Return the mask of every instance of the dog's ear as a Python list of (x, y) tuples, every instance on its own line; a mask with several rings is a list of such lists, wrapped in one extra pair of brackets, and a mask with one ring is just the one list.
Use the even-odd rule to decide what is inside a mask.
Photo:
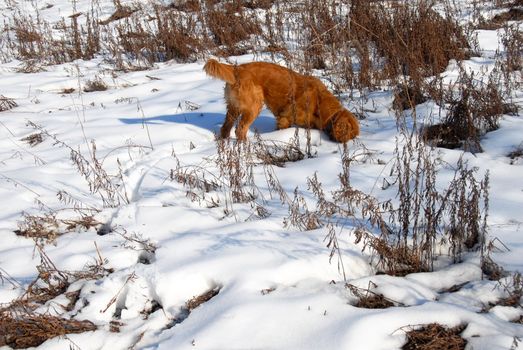
[(338, 142), (343, 143), (348, 141), (354, 138), (359, 135), (359, 124), (356, 117), (352, 113), (345, 109), (342, 109), (335, 113), (333, 117), (329, 120), (327, 126), (325, 130), (330, 136), (334, 140)]

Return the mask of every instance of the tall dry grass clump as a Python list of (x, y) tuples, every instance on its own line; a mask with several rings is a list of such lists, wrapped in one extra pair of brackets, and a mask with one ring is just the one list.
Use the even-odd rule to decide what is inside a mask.
[(423, 139), (433, 146), (453, 149), (458, 148), (474, 153), (482, 152), (480, 141), (482, 136), (499, 128), (499, 121), (503, 114), (517, 114), (517, 108), (514, 104), (507, 102), (510, 92), (510, 88), (504, 88), (503, 72), (496, 69), (487, 77), (476, 77), (474, 73), (468, 73), (463, 67), (459, 67), (459, 77), (447, 87), (441, 86), (432, 90), (433, 97), (440, 104), (440, 108), (447, 110), (440, 123), (428, 126), (423, 131)]
[(38, 8), (35, 16), (22, 11), (15, 12), (12, 22), (5, 30), (0, 43), (7, 48), (4, 59), (15, 58), (23, 61), (30, 60), (35, 60), (39, 63), (45, 65), (59, 64), (72, 61), (76, 59), (91, 59), (102, 50), (100, 25), (98, 21), (98, 11), (93, 7), (88, 13), (75, 13), (68, 17), (63, 17), (58, 21), (54, 23), (45, 20), (40, 15)]
[(45, 21), (37, 8), (35, 18), (17, 11), (10, 27), (6, 27), (7, 43), (10, 54), (21, 59), (37, 59), (49, 64), (61, 63), (80, 58), (89, 59), (98, 54), (102, 55), (120, 68), (128, 69), (134, 66), (145, 68), (156, 62), (174, 59), (180, 62), (189, 62), (209, 54), (226, 56), (250, 53), (257, 55), (266, 53), (283, 60), (293, 69), (309, 72), (314, 69), (326, 69), (338, 88), (374, 88), (386, 80), (396, 80), (398, 75), (406, 75), (416, 82), (425, 77), (439, 73), (445, 68), (449, 60), (467, 58), (469, 47), (466, 34), (453, 18), (452, 8), (448, 9), (443, 14), (435, 10), (435, 1), (420, 0), (413, 4), (390, 2), (371, 2), (363, 0), (341, 1), (283, 1), (279, 0), (237, 1), (190, 0), (174, 2), (168, 5), (152, 2), (123, 6), (116, 1), (113, 14), (107, 18), (101, 18), (100, 9), (94, 4), (88, 13), (76, 13), (55, 23)]

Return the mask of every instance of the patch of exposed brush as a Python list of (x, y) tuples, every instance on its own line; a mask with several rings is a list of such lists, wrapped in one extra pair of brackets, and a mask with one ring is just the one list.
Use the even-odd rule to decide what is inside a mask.
[(52, 213), (48, 213), (39, 216), (35, 215), (24, 214), (24, 220), (17, 223), (19, 228), (13, 232), (18, 236), (37, 239), (37, 240), (47, 242), (52, 242), (59, 236), (58, 229), (59, 224), (56, 218), (56, 214)]
[[(356, 242), (372, 252), (372, 262), (379, 272), (397, 276), (403, 276), (413, 272), (433, 271), (433, 264), (439, 255), (448, 253), (455, 263), (461, 262), (464, 252), (486, 252), (486, 245), (489, 177), (487, 172), (483, 179), (476, 179), (476, 169), (471, 169), (460, 159), (456, 165), (454, 177), (445, 188), (437, 187), (438, 159), (433, 150), (426, 146), (418, 137), (416, 131), (410, 132), (404, 130), (398, 139), (395, 151), (395, 160), (392, 166), (387, 187), (395, 186), (397, 193), (397, 205), (390, 201), (380, 202), (374, 197), (363, 193), (350, 185), (350, 163), (355, 160), (345, 153), (342, 157), (343, 172), (340, 176), (341, 188), (333, 193), (333, 198), (329, 199), (322, 189), (316, 178), (309, 179), (309, 188), (317, 200), (316, 209), (312, 210), (304, 207), (298, 212), (308, 218), (315, 218), (318, 224), (347, 222), (356, 228), (353, 232)], [(331, 258), (335, 255), (341, 256), (335, 230), (328, 226), (329, 232), (326, 237), (328, 247), (331, 248)], [(343, 262), (338, 264), (343, 270)]]
[(356, 244), (363, 242), (364, 246), (377, 253), (378, 257), (376, 264), (379, 268), (380, 272), (393, 276), (405, 276), (412, 273), (429, 271), (430, 258), (425, 261), (420, 250), (407, 244), (391, 242), (386, 235), (376, 236), (361, 228), (357, 228), (354, 232)]
[(516, 164), (520, 162), (523, 157), (523, 142), (513, 149), (514, 150), (507, 154), (507, 156), (510, 160), (510, 164)]
[(199, 295), (195, 296), (187, 301), (186, 302), (179, 315), (173, 319), (172, 318), (171, 322), (164, 327), (167, 329), (171, 328), (187, 319), (187, 318), (193, 310), (199, 307), (213, 298), (219, 294), (222, 287), (220, 286), (215, 286), (215, 287)]
[(14, 100), (14, 99), (6, 97), (2, 95), (0, 95), (0, 112), (6, 111), (11, 109), (15, 107), (17, 107), (17, 103)]
[(57, 316), (26, 313), (12, 313), (5, 310), (0, 310), (0, 347), (7, 346), (14, 349), (22, 349), (39, 346), (47, 340), (59, 336), (63, 336), (67, 334), (88, 332), (97, 330), (96, 325), (87, 320), (68, 319)]
[(493, 30), (501, 28), (505, 26), (507, 22), (514, 21), (523, 21), (523, 9), (518, 7), (513, 7), (496, 15), (491, 18), (492, 19), (486, 20), (482, 18), (477, 26), (478, 29)]
[[(33, 310), (60, 295), (65, 293), (70, 285), (74, 282), (81, 280), (97, 280), (102, 278), (113, 272), (113, 269), (104, 267), (108, 261), (102, 258), (98, 251), (98, 257), (94, 262), (86, 265), (84, 269), (80, 271), (63, 271), (59, 269), (49, 257), (41, 245), (36, 244), (36, 249), (40, 256), (41, 263), (37, 266), (38, 275), (27, 287), (24, 294), (13, 302), (8, 308), (12, 310), (18, 310), (22, 306), (22, 310)], [(74, 303), (78, 300), (73, 293), (68, 296), (70, 303)], [(69, 305), (64, 307), (66, 309), (75, 307), (73, 305)]]
[(57, 303), (54, 310), (58, 311), (63, 310), (64, 312), (73, 310), (80, 298), (81, 289), (66, 291), (73, 283), (84, 280), (99, 280), (114, 271), (105, 267), (107, 260), (102, 258), (98, 251), (98, 257), (93, 264), (88, 264), (82, 271), (63, 271), (58, 268), (46, 253), (41, 245), (37, 243), (34, 250), (40, 255), (40, 263), (37, 267), (38, 275), (28, 286), (21, 296), (7, 304), (0, 305), (0, 347), (5, 346), (18, 349), (38, 346), (47, 340), (55, 337), (73, 333), (82, 333), (98, 329), (92, 322), (43, 313), (39, 309), (60, 295), (64, 295), (69, 302), (65, 305)]
[(103, 25), (106, 25), (114, 21), (117, 21), (121, 19), (130, 17), (132, 14), (140, 10), (139, 8), (133, 8), (129, 6), (127, 6), (121, 5), (119, 1), (116, 1), (116, 7), (115, 12), (113, 12), (110, 16), (110, 17), (105, 20), (101, 20), (99, 23)]
[(231, 2), (223, 2), (210, 5), (204, 13), (207, 25), (214, 43), (218, 48), (218, 54), (225, 56), (231, 56), (247, 54), (253, 48), (248, 40), (252, 35), (261, 36), (262, 30), (259, 23), (254, 14), (250, 15), (245, 10), (240, 1), (235, 1)]
[(192, 311), (201, 305), (207, 302), (220, 293), (221, 287), (218, 286), (200, 295), (194, 297), (187, 301), (185, 306), (190, 313)]
[[(265, 165), (272, 165), (280, 167), (284, 167), (286, 163), (290, 163), (313, 157), (311, 152), (310, 135), (308, 135), (305, 152), (300, 145), (299, 130), (297, 127), (294, 135), (288, 142), (266, 141), (262, 140), (260, 135), (256, 133), (256, 141), (254, 145), (254, 152), (257, 158)], [(308, 130), (308, 134), (310, 134), (310, 130)]]
[(83, 91), (87, 93), (90, 92), (101, 91), (105, 91), (108, 89), (108, 85), (99, 77), (94, 78), (86, 81), (84, 86)]
[(307, 133), (305, 146), (300, 141), (298, 128), (293, 138), (288, 142), (280, 142), (264, 140), (257, 134), (255, 141), (244, 143), (235, 142), (228, 139), (216, 139), (216, 154), (206, 160), (205, 164), (193, 165), (182, 165), (177, 156), (173, 154), (176, 161), (176, 167), (170, 171), (170, 179), (183, 185), (186, 190), (186, 195), (191, 201), (206, 205), (209, 209), (224, 206), (223, 211), (226, 216), (236, 215), (235, 207), (239, 204), (242, 208), (246, 208), (245, 204), (250, 205), (250, 215), (248, 219), (265, 218), (272, 214), (266, 207), (267, 199), (255, 181), (256, 175), (264, 175), (271, 199), (275, 196), (279, 197), (282, 205), (289, 204), (290, 210), (300, 217), (290, 221), (301, 227), (301, 220), (307, 220), (296, 211), (301, 203), (299, 199), (291, 199), (282, 186), (274, 170), (275, 166), (282, 167), (289, 162), (295, 162), (315, 155), (312, 148), (310, 132)]
[(423, 94), (421, 86), (419, 87), (417, 82), (411, 82), (413, 81), (402, 84), (399, 84), (394, 91), (393, 108), (397, 111), (402, 111), (415, 108), (416, 105), (426, 102), (429, 99)]
[(64, 88), (59, 92), (62, 94), (70, 94), (74, 92), (75, 90), (75, 88)]
[(32, 147), (33, 147), (43, 142), (44, 140), (45, 135), (43, 133), (39, 132), (31, 134), (30, 135), (21, 139), (21, 141), (26, 142)]
[(451, 89), (444, 94), (443, 101), (448, 107), (448, 113), (441, 123), (426, 127), (423, 131), (423, 139), (433, 146), (453, 149), (460, 148), (473, 153), (482, 152), (482, 148), (480, 144), (480, 138), (486, 133), (498, 129), (500, 117), (505, 113), (510, 112), (509, 104), (505, 103), (501, 92), (493, 77), (489, 77), (488, 82), (478, 81), (473, 75), (461, 70), (455, 89)]
[(436, 323), (432, 323), (418, 328), (411, 326), (407, 327), (406, 334), (407, 340), (406, 344), (401, 348), (404, 350), (439, 350), (443, 349), (448, 350), (464, 350), (467, 344), (466, 340), (462, 338), (460, 335), (467, 326), (458, 326), (451, 328), (446, 327)]
[(25, 213), (23, 216), (23, 220), (18, 222), (18, 229), (14, 231), (16, 235), (37, 240), (38, 242), (45, 243), (52, 243), (61, 235), (68, 232), (83, 231), (93, 228), (99, 228), (102, 224), (91, 215), (86, 215), (73, 219), (58, 219), (56, 213), (45, 213), (41, 215), (30, 215)]
[(507, 272), (488, 255), (487, 255), (485, 256), (484, 256), (481, 262), (481, 269), (484, 277), (485, 276), (488, 280), (495, 281), (499, 281), (499, 280), (507, 275)]
[(516, 272), (509, 277), (499, 281), (499, 287), (504, 290), (507, 296), (499, 299), (495, 302), (491, 302), (485, 307), (485, 311), (489, 310), (495, 306), (503, 306), (512, 307), (520, 309), (523, 305), (522, 303), (523, 293), (523, 277), (520, 272)]
[(366, 289), (360, 288), (348, 283), (345, 286), (351, 293), (354, 296), (358, 299), (354, 306), (359, 308), (374, 309), (384, 309), (395, 306), (397, 304), (401, 305), (403, 304), (393, 302), (393, 301), (385, 297), (383, 294), (372, 291), (371, 288), (376, 288), (377, 286), (371, 282), (371, 285)]

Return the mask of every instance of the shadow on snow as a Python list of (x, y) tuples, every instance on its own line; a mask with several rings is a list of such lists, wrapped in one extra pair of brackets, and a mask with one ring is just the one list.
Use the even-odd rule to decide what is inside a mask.
[[(225, 115), (220, 113), (205, 113), (191, 112), (189, 113), (183, 113), (168, 115), (162, 115), (146, 118), (121, 118), (118, 120), (125, 124), (139, 124), (146, 123), (150, 125), (159, 125), (168, 123), (187, 124), (208, 130), (212, 132), (218, 132), (225, 119)], [(260, 115), (249, 128), (253, 131), (256, 130), (261, 133), (271, 132), (275, 130), (276, 126), (275, 119), (272, 115), (268, 116)], [(232, 132), (230, 136), (234, 136)]]

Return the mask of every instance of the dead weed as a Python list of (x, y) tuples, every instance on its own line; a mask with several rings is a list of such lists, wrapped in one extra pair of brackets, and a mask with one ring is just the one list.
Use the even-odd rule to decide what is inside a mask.
[(65, 233), (72, 232), (85, 231), (91, 228), (99, 228), (102, 224), (93, 217), (95, 216), (87, 215), (74, 219), (59, 219), (56, 217), (56, 213), (46, 213), (41, 215), (34, 215), (24, 214), (23, 221), (18, 222), (18, 229), (13, 231), (15, 234), (23, 237), (36, 239), (39, 243), (52, 243), (60, 236)]
[[(395, 306), (395, 304), (393, 301), (387, 298), (382, 294), (372, 291), (371, 288), (377, 287), (372, 281), (367, 289), (360, 288), (348, 283), (344, 286), (351, 292), (351, 294), (358, 298), (358, 300), (354, 306), (359, 308), (374, 309), (383, 309)], [(401, 303), (395, 303), (397, 304), (402, 305)]]
[(44, 136), (41, 132), (39, 133), (34, 133), (28, 136), (21, 139), (21, 141), (26, 142), (32, 147), (33, 147), (43, 142), (44, 138)]
[(460, 336), (460, 335), (467, 326), (460, 326), (449, 328), (436, 323), (432, 323), (419, 328), (415, 328), (412, 326), (407, 327), (408, 331), (406, 332), (407, 342), (402, 348), (404, 350), (464, 350), (468, 342)]
[(186, 302), (186, 308), (188, 312), (190, 312), (204, 303), (207, 302), (220, 293), (221, 287), (215, 287), (215, 288), (208, 291), (200, 295), (194, 297)]
[(21, 349), (38, 346), (47, 340), (55, 337), (73, 333), (82, 333), (96, 330), (98, 328), (92, 322), (85, 320), (66, 319), (57, 316), (29, 314), (15, 315), (3, 311), (0, 315), (0, 347), (4, 346), (8, 346), (15, 349)]
[(14, 100), (14, 99), (6, 97), (2, 95), (0, 95), (0, 112), (6, 111), (11, 109), (15, 107), (17, 107), (17, 103)]

